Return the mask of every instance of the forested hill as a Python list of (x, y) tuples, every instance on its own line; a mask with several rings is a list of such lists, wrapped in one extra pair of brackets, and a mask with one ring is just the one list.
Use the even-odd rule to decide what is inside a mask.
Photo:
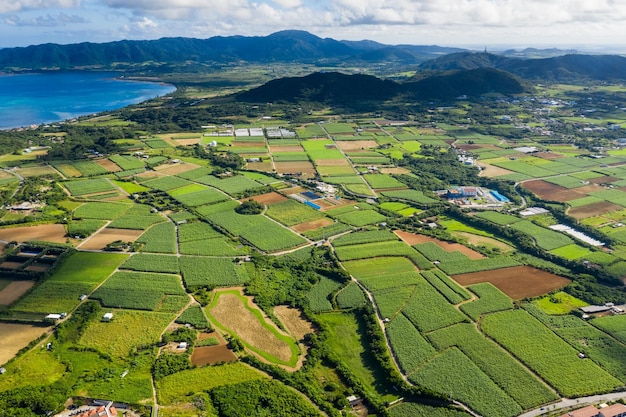
[(439, 71), (463, 69), (494, 68), (509, 72), (523, 78), (547, 81), (563, 81), (583, 79), (607, 81), (612, 80), (626, 80), (626, 58), (614, 55), (593, 55), (573, 54), (541, 59), (527, 59), (509, 58), (499, 55), (487, 53), (460, 52), (451, 54), (420, 64), (420, 70), (435, 70)]
[(359, 101), (378, 101), (404, 97), (418, 99), (451, 99), (462, 95), (475, 96), (491, 92), (506, 94), (516, 94), (524, 92), (524, 88), (520, 81), (508, 73), (492, 69), (474, 69), (476, 70), (460, 71), (438, 75), (411, 82), (399, 83), (366, 75), (348, 75), (336, 72), (322, 73), (314, 73), (304, 77), (290, 77), (273, 80), (257, 88), (238, 94), (237, 98), (242, 101), (263, 102), (285, 101), (290, 102), (306, 101), (342, 104), (353, 104)]
[(385, 45), (370, 41), (351, 42), (319, 37), (303, 31), (281, 31), (264, 37), (220, 36), (207, 39), (183, 38), (164, 38), (156, 40), (140, 41), (127, 40), (105, 43), (85, 43), (65, 45), (47, 44), (16, 48), (7, 48), (0, 50), (0, 69), (4, 70), (47, 69), (66, 69), (92, 67), (100, 68), (127, 67), (142, 64), (157, 66), (165, 64), (220, 64), (237, 62), (260, 63), (282, 62), (339, 63), (348, 61), (361, 62), (380, 62), (384, 60), (415, 64), (445, 53), (457, 52), (462, 49), (431, 46)]

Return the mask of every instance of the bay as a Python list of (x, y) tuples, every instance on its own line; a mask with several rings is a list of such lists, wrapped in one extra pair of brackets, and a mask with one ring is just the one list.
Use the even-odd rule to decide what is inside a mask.
[(116, 79), (120, 74), (107, 72), (77, 72), (13, 74), (0, 76), (0, 129), (8, 129), (57, 122), (81, 116), (120, 108), (170, 93), (176, 90), (174, 86), (155, 82), (135, 81)]

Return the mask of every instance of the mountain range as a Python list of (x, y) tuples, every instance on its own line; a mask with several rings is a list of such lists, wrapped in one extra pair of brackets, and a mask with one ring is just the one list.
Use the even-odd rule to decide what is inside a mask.
[(205, 39), (183, 38), (165, 38), (143, 41), (127, 40), (105, 43), (83, 43), (66, 45), (46, 44), (15, 48), (0, 49), (0, 71), (52, 69), (107, 68), (121, 68), (147, 64), (155, 66), (166, 64), (209, 64), (294, 62), (336, 64), (347, 62), (374, 62), (391, 61), (415, 64), (444, 54), (463, 51), (463, 49), (434, 46), (422, 46), (404, 45), (390, 46), (371, 41), (340, 41), (328, 38), (321, 38), (304, 31), (279, 31), (265, 37), (221, 36)]

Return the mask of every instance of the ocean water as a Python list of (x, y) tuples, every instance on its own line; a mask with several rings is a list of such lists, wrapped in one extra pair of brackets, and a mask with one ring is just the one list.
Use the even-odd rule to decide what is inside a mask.
[(159, 83), (114, 79), (120, 74), (103, 72), (60, 72), (58, 73), (42, 73), (7, 75), (0, 75), (0, 129), (7, 129), (28, 126), (35, 124), (52, 123), (80, 116), (124, 107), (173, 92), (176, 87)]

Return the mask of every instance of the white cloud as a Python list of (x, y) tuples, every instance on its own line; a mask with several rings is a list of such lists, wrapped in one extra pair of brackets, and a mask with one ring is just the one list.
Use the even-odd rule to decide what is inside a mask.
[(14, 13), (26, 10), (39, 9), (62, 8), (73, 8), (81, 6), (81, 0), (2, 0), (0, 3), (0, 14)]
[(32, 18), (23, 19), (19, 16), (15, 15), (11, 15), (4, 18), (4, 23), (10, 26), (24, 26), (49, 27), (64, 26), (68, 24), (85, 23), (88, 21), (82, 17), (75, 15), (69, 15), (61, 13), (57, 15), (52, 15), (48, 14), (44, 16), (39, 16)]
[(273, 2), (284, 8), (286, 8), (291, 9), (300, 7), (304, 4), (302, 0), (273, 0)]

